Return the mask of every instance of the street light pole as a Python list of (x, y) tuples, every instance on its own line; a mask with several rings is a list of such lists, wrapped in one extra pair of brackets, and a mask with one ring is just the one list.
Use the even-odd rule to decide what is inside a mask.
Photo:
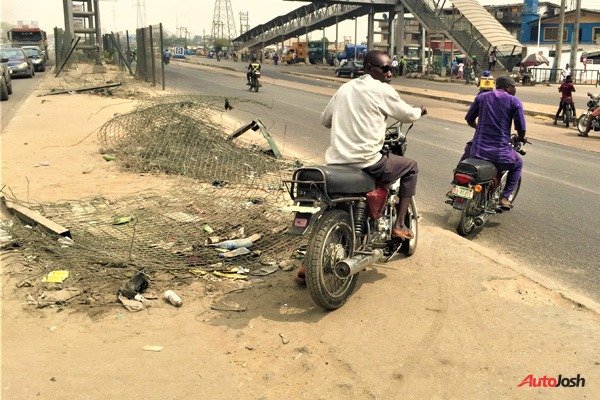
[(540, 43), (541, 27), (541, 15), (538, 10), (538, 24), (537, 41), (537, 47), (540, 47)]

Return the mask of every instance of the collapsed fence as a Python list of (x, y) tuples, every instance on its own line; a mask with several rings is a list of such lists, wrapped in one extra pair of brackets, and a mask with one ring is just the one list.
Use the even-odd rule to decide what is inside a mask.
[[(133, 172), (162, 174), (172, 185), (163, 189), (113, 200), (100, 197), (56, 203), (30, 203), (24, 204), (49, 219), (70, 229), (74, 241), (65, 244), (37, 229), (29, 229), (19, 223), (5, 224), (4, 229), (18, 240), (30, 268), (22, 273), (24, 279), (36, 279), (57, 268), (71, 271), (72, 283), (94, 292), (115, 293), (123, 281), (141, 269), (153, 280), (169, 279), (192, 280), (196, 275), (217, 271), (229, 272), (233, 266), (256, 269), (261, 265), (277, 263), (290, 257), (301, 241), (285, 234), (291, 215), (279, 209), (287, 199), (282, 180), (290, 177), (292, 166), (289, 161), (274, 159), (271, 151), (260, 140), (228, 140), (229, 127), (225, 125), (224, 104), (251, 102), (243, 99), (227, 100), (219, 96), (197, 95), (164, 96), (144, 104), (129, 114), (119, 115), (105, 124), (98, 133), (104, 155), (113, 157), (126, 170)], [(259, 238), (247, 251), (234, 255), (211, 246), (211, 242), (252, 235)]]

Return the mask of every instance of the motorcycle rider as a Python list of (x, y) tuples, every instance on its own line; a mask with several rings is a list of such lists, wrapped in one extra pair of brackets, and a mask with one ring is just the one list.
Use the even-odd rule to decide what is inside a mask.
[(165, 49), (163, 52), (163, 61), (165, 64), (169, 64), (171, 56), (169, 49)]
[(250, 85), (250, 79), (252, 74), (258, 71), (260, 71), (261, 67), (260, 63), (257, 62), (255, 58), (253, 61), (251, 61), (247, 68), (247, 85)]
[(493, 90), (495, 87), (495, 81), (489, 70), (483, 70), (482, 75), (479, 80), (477, 85), (479, 89), (479, 93), (480, 93)]
[[(592, 122), (595, 118), (600, 116), (600, 107), (598, 107), (591, 113), (589, 118), (588, 119), (588, 123), (586, 129), (586, 133), (578, 133), (578, 136), (584, 137), (588, 137), (588, 133), (591, 129)], [(600, 94), (593, 96), (592, 93), (588, 93), (587, 92), (588, 96), (592, 97), (592, 100), (600, 100)]]
[[(402, 100), (397, 92), (390, 84), (392, 76), (392, 61), (386, 54), (373, 49), (364, 56), (364, 76), (347, 82), (340, 87), (331, 99), (321, 115), (321, 123), (326, 127), (331, 129), (330, 145), (325, 154), (325, 160), (328, 165), (347, 165), (361, 169), (376, 180), (379, 185), (387, 185), (400, 178), (400, 200), (396, 207), (396, 219), (392, 232), (393, 236), (404, 239), (414, 239), (414, 233), (404, 224), (411, 198), (415, 193), (417, 181), (417, 162), (411, 159), (391, 154), (384, 156), (380, 153), (384, 143), (387, 116), (402, 122), (414, 122), (427, 113), (425, 106), (413, 107)], [(298, 273), (297, 283), (304, 283), (304, 271), (303, 266)]]
[(572, 107), (573, 115), (576, 115), (574, 103), (572, 97), (572, 93), (576, 91), (574, 86), (572, 82), (572, 76), (568, 75), (563, 83), (559, 86), (558, 90), (561, 94), (561, 98), (559, 103), (559, 107), (556, 113), (555, 118), (553, 122), (554, 125), (557, 125), (557, 121), (561, 112), (565, 112), (568, 105), (570, 103)]
[(520, 100), (516, 98), (516, 82), (509, 76), (505, 75), (497, 78), (495, 90), (478, 94), (471, 105), (465, 117), (469, 126), (475, 128), (474, 138), (467, 144), (462, 160), (469, 157), (490, 161), (495, 164), (497, 170), (508, 171), (507, 181), (499, 204), (504, 210), (512, 207), (509, 197), (517, 187), (521, 174), (523, 164), (522, 159), (511, 145), (511, 126), (513, 122), (519, 141), (525, 142), (526, 127), (523, 106)]

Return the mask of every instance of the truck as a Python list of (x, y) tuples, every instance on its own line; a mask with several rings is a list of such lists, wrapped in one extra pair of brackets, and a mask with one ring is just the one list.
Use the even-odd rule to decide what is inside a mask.
[(346, 44), (343, 51), (336, 53), (336, 58), (340, 61), (344, 59), (349, 60), (354, 60), (356, 55), (356, 60), (361, 61), (368, 50), (366, 45)]
[(303, 62), (307, 61), (308, 53), (308, 47), (306, 42), (295, 42), (285, 50), (283, 56), (283, 60), (289, 64), (293, 64), (299, 62)]
[(46, 32), (37, 27), (31, 27), (27, 25), (19, 25), (21, 26), (14, 27), (7, 31), (8, 40), (12, 47), (34, 46), (38, 46), (42, 52), (46, 62), (48, 59), (48, 46)]
[(323, 59), (328, 59), (329, 57), (328, 46), (329, 48), (329, 41), (325, 38), (326, 39), (319, 40), (309, 41), (308, 45), (309, 53), (309, 60), (311, 64), (323, 63)]

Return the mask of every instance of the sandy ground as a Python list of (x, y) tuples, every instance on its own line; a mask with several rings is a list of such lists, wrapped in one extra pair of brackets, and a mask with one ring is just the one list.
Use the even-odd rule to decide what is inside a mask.
[[(419, 248), (415, 256), (386, 265), (377, 265), (361, 274), (359, 284), (346, 306), (329, 314), (316, 307), (305, 290), (294, 285), (291, 272), (280, 271), (264, 279), (245, 283), (200, 278), (190, 286), (175, 287), (185, 303), (180, 309), (159, 300), (142, 312), (132, 313), (117, 305), (106, 313), (94, 315), (60, 307), (37, 309), (26, 304), (26, 288), (18, 288), (10, 270), (20, 267), (13, 254), (2, 252), (2, 367), (0, 395), (3, 399), (286, 399), (291, 398), (314, 399), (600, 399), (600, 322), (598, 315), (557, 284), (538, 277), (528, 280), (526, 270), (505, 255), (484, 249), (426, 221), (422, 219)], [(95, 195), (118, 196), (169, 185), (169, 179), (156, 175), (124, 174), (101, 156), (95, 130), (113, 115), (131, 110), (136, 100), (79, 94), (29, 98), (2, 134), (2, 181), (17, 197), (49, 201)], [(580, 375), (586, 379), (586, 387), (574, 388), (516, 387), (529, 374), (552, 377)], [(45, 121), (43, 130), (32, 129), (32, 120)], [(159, 346), (160, 351), (143, 350), (148, 346)]]

